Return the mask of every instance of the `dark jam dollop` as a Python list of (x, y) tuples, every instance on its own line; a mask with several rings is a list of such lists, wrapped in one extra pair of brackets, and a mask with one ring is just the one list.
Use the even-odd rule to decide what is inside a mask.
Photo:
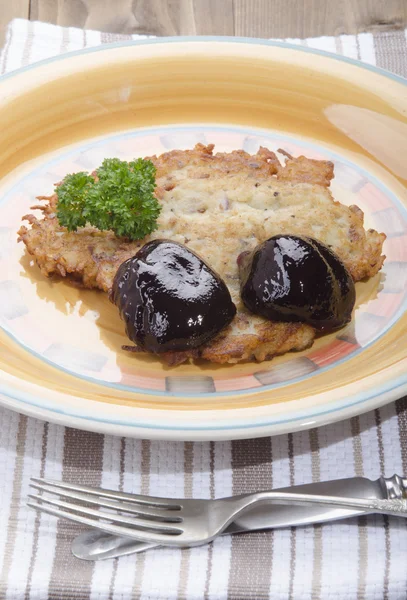
[(331, 331), (342, 327), (350, 321), (355, 301), (355, 288), (351, 275), (338, 256), (322, 243), (312, 238), (289, 235), (279, 235), (273, 237), (256, 247), (253, 252), (241, 254), (238, 258), (242, 300), (247, 308), (251, 311), (273, 321), (298, 321), (307, 323), (324, 332)]
[(110, 297), (112, 301), (119, 309), (125, 323), (127, 336), (140, 348), (156, 353), (187, 350), (196, 348), (209, 340), (232, 321), (236, 313), (236, 308), (232, 301), (228, 288), (223, 281), (202, 259), (189, 249), (181, 244), (166, 240), (155, 240), (144, 245), (135, 256), (122, 263), (115, 277)]

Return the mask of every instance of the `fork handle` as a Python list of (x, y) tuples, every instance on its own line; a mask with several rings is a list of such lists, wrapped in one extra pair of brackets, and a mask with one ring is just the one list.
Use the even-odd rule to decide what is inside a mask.
[(241, 504), (239, 512), (254, 504), (271, 502), (276, 503), (285, 503), (293, 505), (312, 504), (319, 504), (359, 510), (365, 512), (383, 514), (391, 516), (403, 517), (407, 517), (407, 500), (402, 498), (384, 499), (368, 498), (370, 499), (340, 497), (336, 496), (328, 496), (292, 493), (266, 492), (259, 492), (259, 493), (242, 496), (238, 499), (234, 498), (237, 502)]

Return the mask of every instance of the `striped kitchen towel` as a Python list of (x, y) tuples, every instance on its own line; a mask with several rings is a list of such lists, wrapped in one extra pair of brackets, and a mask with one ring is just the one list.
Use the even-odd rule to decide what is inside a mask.
[[(81, 562), (73, 558), (70, 551), (71, 541), (80, 529), (71, 523), (36, 513), (25, 506), (30, 476), (43, 476), (138, 493), (168, 496), (216, 497), (268, 488), (360, 475), (372, 478), (395, 473), (407, 475), (407, 400), (402, 399), (385, 407), (352, 419), (317, 429), (265, 439), (209, 443), (175, 443), (118, 438), (75, 430), (40, 421), (0, 408), (0, 599), (68, 600), (149, 599), (154, 600), (245, 599), (348, 600), (405, 600), (407, 596), (407, 529), (405, 520), (370, 516), (334, 524), (220, 538), (211, 545), (187, 550), (161, 549), (102, 563)], [(53, 55), (130, 37), (15, 20), (11, 23), (0, 59), (0, 68), (3, 73)], [(377, 34), (364, 34), (289, 41), (357, 58), (407, 77), (407, 39), (404, 30)]]

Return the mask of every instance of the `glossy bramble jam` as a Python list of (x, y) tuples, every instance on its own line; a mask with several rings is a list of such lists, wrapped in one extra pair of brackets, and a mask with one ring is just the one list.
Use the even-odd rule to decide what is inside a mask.
[(196, 348), (209, 340), (231, 322), (236, 313), (236, 308), (232, 301), (228, 288), (220, 277), (198, 256), (184, 245), (167, 240), (155, 240), (144, 245), (135, 256), (122, 263), (115, 277), (111, 295), (111, 299), (118, 307), (125, 323), (127, 336), (141, 348), (156, 353), (186, 350)]
[(277, 235), (257, 246), (253, 252), (241, 254), (238, 258), (242, 300), (247, 308), (252, 312), (274, 321), (298, 321), (307, 323), (324, 332), (341, 328), (350, 321), (355, 301), (355, 287), (350, 273), (333, 251), (315, 239), (291, 235)]

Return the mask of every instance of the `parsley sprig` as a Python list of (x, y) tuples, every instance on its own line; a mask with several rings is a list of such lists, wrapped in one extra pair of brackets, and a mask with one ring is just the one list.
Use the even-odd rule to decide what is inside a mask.
[(58, 198), (57, 209), (57, 216), (59, 223), (70, 231), (74, 231), (89, 224), (101, 230), (111, 230), (118, 236), (135, 240), (143, 238), (157, 228), (157, 220), (160, 213), (161, 207), (154, 195), (156, 169), (151, 161), (142, 159), (126, 162), (116, 158), (104, 160), (102, 164), (96, 171), (96, 178), (84, 172), (67, 175), (56, 190)]

